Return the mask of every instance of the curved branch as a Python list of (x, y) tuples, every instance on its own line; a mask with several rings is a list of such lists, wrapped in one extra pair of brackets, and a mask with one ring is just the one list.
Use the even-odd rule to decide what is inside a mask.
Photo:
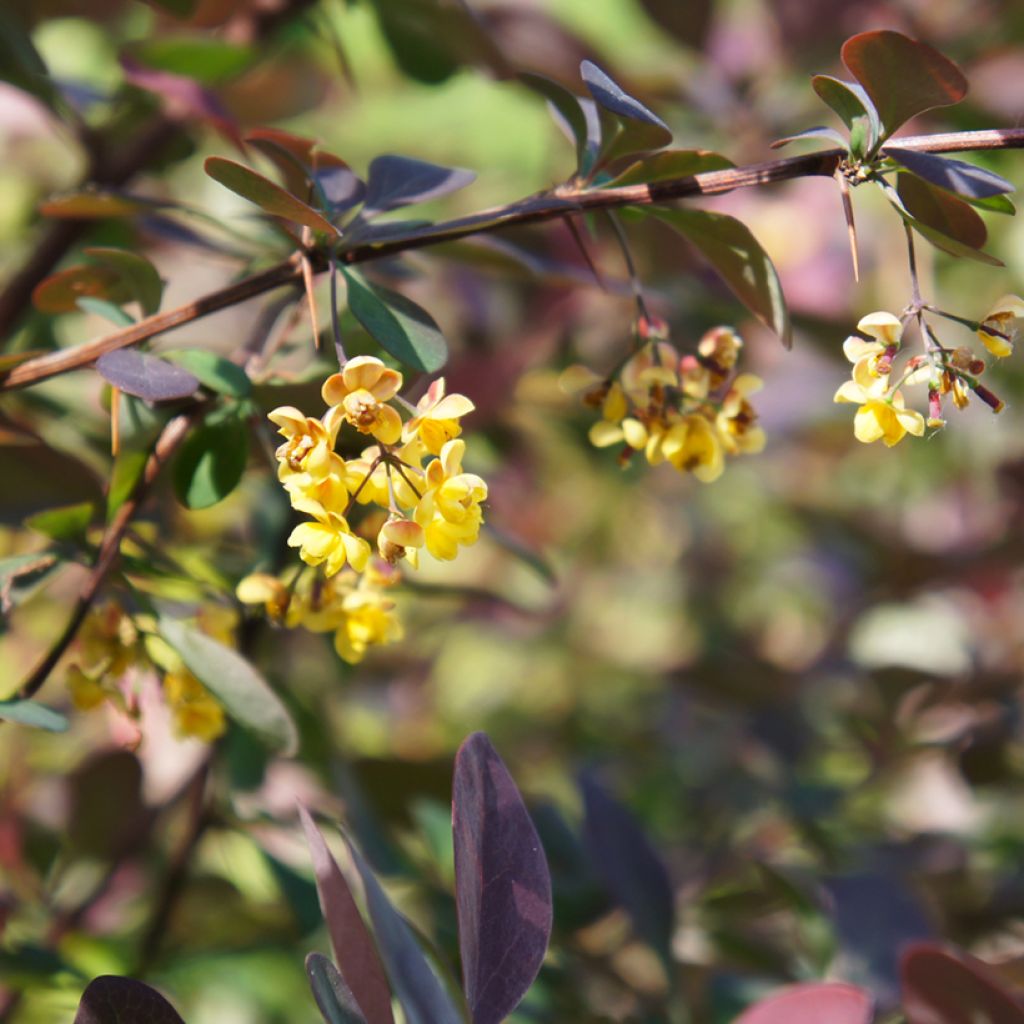
[[(338, 255), (350, 265), (514, 226), (540, 223), (564, 217), (567, 213), (632, 206), (652, 205), (686, 197), (721, 194), (739, 188), (759, 186), (809, 176), (832, 176), (845, 154), (841, 149), (832, 150), (664, 181), (614, 188), (576, 190), (564, 185), (548, 193), (458, 219), (409, 231), (383, 241), (358, 244)], [(177, 327), (284, 285), (302, 282), (302, 256), (307, 255), (317, 272), (327, 269), (326, 253), (312, 249), (228, 287), (167, 312), (148, 317), (131, 326), (68, 349), (26, 360), (0, 377), (0, 392), (20, 388), (90, 364), (106, 352), (137, 344)], [(893, 141), (901, 148), (935, 153), (1024, 148), (1024, 129), (1004, 129), (905, 137)]]

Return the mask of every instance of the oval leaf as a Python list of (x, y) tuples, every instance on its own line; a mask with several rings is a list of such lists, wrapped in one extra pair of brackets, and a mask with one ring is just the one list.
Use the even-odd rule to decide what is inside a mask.
[(674, 894), (667, 870), (632, 814), (611, 796), (591, 777), (583, 776), (580, 781), (584, 804), (584, 841), (595, 871), (604, 881), (611, 894), (628, 913), (638, 934), (656, 950), (666, 963), (671, 962), (671, 945), (674, 928)]
[(374, 159), (369, 166), (363, 215), (371, 216), (390, 209), (438, 198), (466, 187), (475, 180), (476, 174), (472, 171), (445, 167), (414, 159), (395, 155), (383, 155)]
[(582, 169), (587, 151), (588, 136), (587, 119), (578, 97), (558, 83), (544, 76), (530, 73), (523, 73), (518, 76), (520, 81), (546, 99), (558, 125), (575, 144), (578, 169)]
[(214, 505), (229, 495), (241, 481), (248, 459), (249, 439), (247, 426), (243, 418), (236, 414), (207, 421), (188, 435), (176, 458), (173, 469), (173, 482), (176, 495), (185, 508), (202, 509)]
[(405, 365), (426, 373), (433, 373), (442, 368), (447, 360), (447, 345), (439, 327), (426, 311), (403, 295), (369, 283), (351, 271), (342, 269), (347, 284), (349, 308), (355, 318), (384, 349)]
[(365, 891), (366, 902), (373, 924), (382, 960), (405, 1014), (407, 1024), (464, 1024), (463, 1018), (452, 1002), (446, 990), (429, 965), (407, 922), (393, 907), (373, 873), (353, 844), (349, 841), (348, 846)]
[(581, 76), (588, 90), (597, 104), (614, 114), (660, 129), (660, 137), (665, 139), (659, 145), (664, 145), (671, 141), (672, 133), (663, 121), (638, 100), (627, 93), (609, 76), (591, 61), (585, 60), (580, 65)]
[(164, 284), (153, 264), (141, 254), (125, 250), (106, 247), (90, 247), (83, 250), (86, 254), (97, 259), (120, 275), (132, 292), (132, 296), (139, 304), (145, 316), (151, 315), (159, 309), (163, 291)]
[(298, 810), (312, 861), (320, 904), (337, 963), (361, 1013), (369, 1024), (393, 1024), (390, 990), (374, 942), (366, 928), (347, 883), (319, 830), (305, 808), (300, 805)]
[(78, 299), (85, 297), (95, 297), (118, 303), (131, 301), (134, 297), (131, 289), (119, 273), (109, 266), (97, 265), (81, 265), (68, 268), (52, 275), (37, 285), (32, 294), (33, 305), (40, 311), (51, 315), (76, 311)]
[(909, 119), (929, 109), (955, 104), (964, 98), (968, 87), (967, 80), (957, 66), (931, 47), (892, 30), (862, 32), (846, 40), (841, 51), (843, 63), (861, 84), (873, 102), (883, 127), (882, 139), (886, 138)]
[(294, 753), (299, 743), (296, 728), (287, 710), (273, 690), (251, 664), (235, 651), (180, 621), (161, 616), (159, 622), (159, 632), (180, 657), (190, 672), (220, 700), (228, 714), (270, 748), (288, 757)]
[(91, 981), (82, 995), (73, 1024), (184, 1024), (182, 1019), (167, 1000), (154, 989), (142, 982), (129, 978), (114, 976), (101, 976)]
[(56, 197), (41, 203), (38, 209), (42, 215), (57, 218), (96, 219), (120, 217), (130, 217), (151, 209), (156, 205), (148, 201), (106, 192), (85, 191)]
[(965, 1024), (970, 1021), (982, 1021), (986, 1024), (1024, 1024), (1024, 1008), (1004, 987), (987, 965), (962, 951), (948, 950), (935, 944), (919, 943), (906, 949), (901, 959), (902, 1003), (908, 1024)]
[(878, 113), (868, 94), (860, 84), (846, 82), (827, 75), (812, 76), (812, 87), (821, 100), (838, 115), (851, 133), (850, 147), (855, 155), (862, 156), (873, 150), (881, 138), (882, 130)]
[(788, 311), (777, 273), (770, 259), (747, 227), (731, 216), (702, 210), (651, 208), (649, 212), (670, 224), (696, 246), (749, 311), (777, 334), (788, 349), (791, 345), (791, 328)]
[(729, 169), (735, 166), (729, 159), (715, 152), (703, 150), (669, 150), (653, 154), (632, 164), (612, 180), (606, 183), (603, 187), (616, 187), (635, 184), (648, 183), (691, 176), (707, 172)]
[(251, 381), (241, 366), (224, 357), (203, 349), (168, 350), (161, 353), (161, 357), (187, 370), (205, 387), (215, 392), (239, 399), (248, 397), (252, 390)]
[(68, 540), (81, 538), (92, 520), (95, 510), (93, 502), (83, 502), (46, 510), (31, 516), (25, 520), (25, 525), (55, 540)]
[(306, 958), (305, 964), (307, 976), (314, 998), (326, 1024), (367, 1024), (367, 1020), (361, 1012), (350, 989), (333, 963), (320, 953), (309, 953)]
[(45, 706), (29, 700), (2, 700), (0, 704), (0, 719), (53, 732), (65, 732), (69, 727), (69, 721), (65, 716)]
[(331, 235), (338, 235), (338, 230), (322, 214), (278, 185), (242, 164), (220, 157), (209, 157), (203, 165), (207, 174), (225, 187), (253, 203), (266, 212)]
[(130, 349), (118, 349), (100, 356), (95, 365), (100, 375), (112, 385), (126, 393), (152, 402), (173, 400), (191, 396), (197, 389), (200, 383), (191, 373), (158, 357)]
[(845, 150), (847, 146), (847, 141), (837, 130), (822, 126), (818, 126), (775, 140), (770, 144), (770, 148), (777, 149), (796, 141), (800, 141), (808, 139), (823, 139), (831, 142)]
[(873, 1002), (870, 994), (855, 986), (842, 983), (806, 983), (792, 986), (759, 1002), (742, 1014), (733, 1024), (869, 1024), (873, 1016)]
[(886, 147), (885, 154), (919, 177), (934, 185), (969, 199), (985, 199), (1014, 191), (1014, 185), (995, 173), (962, 161), (932, 154), (890, 147)]
[(547, 951), (552, 921), (551, 885), (547, 862), (535, 828), (511, 776), (486, 735), (478, 732), (465, 739), (456, 756), (453, 785), (452, 813), (459, 940), (465, 991), (473, 1024), (499, 1024), (515, 1009), (536, 977)]
[(118, 327), (127, 327), (136, 321), (120, 307), (106, 300), (92, 297), (84, 297), (78, 299), (76, 303), (77, 308), (84, 312), (104, 318)]

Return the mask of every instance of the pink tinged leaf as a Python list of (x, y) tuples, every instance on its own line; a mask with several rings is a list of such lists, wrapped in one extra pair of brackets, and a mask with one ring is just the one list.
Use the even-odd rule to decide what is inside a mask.
[(841, 53), (843, 62), (869, 95), (879, 114), (886, 138), (912, 117), (930, 109), (954, 104), (963, 99), (967, 92), (967, 80), (957, 66), (931, 47), (894, 31), (883, 30), (866, 32), (853, 36), (844, 43)]
[(105, 380), (126, 393), (152, 402), (173, 400), (187, 397), (193, 394), (199, 386), (199, 380), (186, 370), (154, 356), (127, 349), (121, 349), (104, 354), (97, 360), (96, 369)]
[(394, 1024), (390, 989), (375, 944), (364, 923), (348, 885), (321, 833), (304, 807), (299, 805), (299, 813), (312, 860), (320, 903), (338, 966), (361, 1011), (369, 1024)]
[(209, 157), (204, 164), (205, 172), (220, 184), (244, 198), (268, 213), (334, 236), (338, 234), (337, 228), (320, 213), (312, 207), (273, 182), (242, 164), (220, 157)]
[(742, 1014), (733, 1024), (869, 1024), (873, 1016), (873, 1002), (870, 994), (855, 986), (843, 983), (804, 983), (787, 988), (757, 1003)]
[(552, 925), (551, 885), (547, 862), (535, 828), (513, 780), (485, 734), (478, 731), (465, 740), (456, 756), (453, 785), (453, 830), (459, 939), (465, 990), (473, 1024), (498, 1024), (515, 1009), (536, 977), (546, 953)]
[(1024, 1024), (1024, 1007), (1002, 984), (988, 965), (964, 952), (928, 943), (918, 943), (904, 950), (901, 962), (903, 1008), (908, 1024), (971, 1024), (982, 1021), (986, 1024)]
[(183, 1020), (167, 1000), (151, 987), (134, 979), (115, 976), (101, 976), (91, 981), (82, 995), (73, 1024), (154, 1024), (184, 1024)]

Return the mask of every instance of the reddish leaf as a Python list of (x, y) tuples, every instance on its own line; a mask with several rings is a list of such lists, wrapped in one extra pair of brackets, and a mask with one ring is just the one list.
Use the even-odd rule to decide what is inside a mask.
[(473, 1024), (498, 1024), (516, 1008), (538, 973), (549, 942), (552, 920), (551, 884), (546, 859), (535, 828), (513, 780), (485, 734), (479, 731), (466, 739), (457, 753), (454, 770), (452, 811), (459, 938), (465, 990)]
[(947, 949), (935, 944), (919, 943), (906, 949), (901, 960), (901, 974), (904, 1012), (909, 1024), (1024, 1024), (1024, 1008), (1005, 988), (987, 965), (962, 951)]
[(320, 902), (337, 963), (368, 1024), (393, 1024), (390, 990), (374, 943), (360, 915), (347, 883), (320, 832), (305, 808), (300, 805), (299, 812), (313, 864)]
[(894, 31), (866, 31), (845, 41), (841, 53), (844, 64), (863, 86), (876, 107), (884, 129), (882, 139), (886, 138), (913, 116), (933, 108), (955, 104), (964, 98), (968, 89), (967, 81), (958, 67), (933, 48)]
[(96, 369), (109, 383), (128, 394), (150, 401), (165, 401), (187, 397), (193, 394), (199, 386), (199, 380), (186, 370), (157, 357), (129, 349), (121, 349), (103, 354), (97, 361)]
[(45, 216), (59, 218), (96, 219), (111, 217), (130, 217), (153, 208), (154, 204), (127, 196), (123, 196), (112, 193), (86, 191), (56, 197), (41, 203), (39, 207), (40, 213)]
[(337, 235), (337, 230), (321, 213), (268, 179), (247, 167), (234, 161), (219, 157), (209, 157), (204, 164), (206, 173), (225, 187), (253, 203), (266, 212), (332, 235)]
[(124, 281), (131, 291), (133, 297), (139, 304), (144, 315), (149, 316), (159, 309), (163, 291), (163, 282), (156, 268), (147, 258), (136, 252), (109, 247), (88, 247), (84, 252), (114, 270)]
[(275, 129), (259, 129), (246, 136), (245, 140), (265, 155), (275, 166), (281, 174), (289, 191), (300, 196), (308, 193), (313, 177), (317, 172), (346, 171), (357, 181), (345, 161), (333, 154), (318, 148), (318, 141)]
[(364, 214), (369, 216), (391, 209), (438, 198), (466, 187), (475, 180), (476, 175), (473, 171), (445, 167), (414, 159), (395, 155), (383, 155), (374, 159), (369, 166)]
[(862, 989), (843, 983), (804, 983), (787, 988), (749, 1008), (733, 1024), (869, 1024), (873, 1015), (873, 1004), (870, 995)]
[(84, 297), (98, 297), (117, 303), (127, 302), (132, 299), (131, 290), (119, 274), (109, 266), (79, 265), (53, 274), (37, 285), (32, 294), (33, 303), (40, 312), (55, 314), (77, 311), (77, 299)]
[(151, 987), (134, 979), (115, 976), (101, 976), (91, 981), (83, 993), (73, 1024), (184, 1024), (182, 1019), (167, 1000)]

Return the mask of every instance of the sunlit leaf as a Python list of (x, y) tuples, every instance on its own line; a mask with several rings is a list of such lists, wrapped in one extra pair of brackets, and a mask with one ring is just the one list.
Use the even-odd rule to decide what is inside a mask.
[(991, 1024), (1024, 1024), (1024, 1007), (1004, 986), (988, 965), (965, 952), (927, 943), (911, 945), (904, 951), (901, 961), (902, 1005), (908, 1024), (964, 1024), (975, 1021)]
[(251, 381), (241, 366), (222, 356), (204, 349), (192, 349), (168, 350), (161, 352), (162, 358), (182, 367), (190, 373), (205, 387), (215, 392), (239, 399), (248, 397), (252, 389)]
[(447, 345), (437, 325), (427, 312), (403, 295), (370, 283), (350, 270), (342, 269), (347, 283), (349, 308), (355, 318), (384, 349), (405, 365), (422, 372), (433, 373), (442, 368), (447, 360)]
[(843, 81), (827, 75), (812, 76), (812, 87), (819, 97), (839, 116), (850, 132), (850, 149), (856, 157), (865, 156), (876, 147), (882, 136), (882, 128), (877, 110), (862, 85)]
[(159, 309), (163, 290), (163, 282), (153, 264), (139, 253), (126, 250), (106, 247), (88, 247), (83, 252), (116, 271), (128, 285), (135, 301), (139, 303), (145, 316), (151, 315)]
[(240, 74), (254, 61), (258, 53), (254, 47), (211, 37), (190, 35), (150, 38), (133, 45), (130, 52), (139, 62), (147, 67), (190, 77), (205, 85), (213, 85)]
[(581, 76), (594, 101), (613, 114), (649, 125), (660, 130), (660, 136), (664, 141), (659, 144), (664, 145), (671, 141), (672, 135), (671, 131), (661, 119), (638, 100), (627, 93), (609, 76), (591, 61), (582, 61), (580, 68)]
[(885, 154), (916, 175), (932, 184), (967, 199), (985, 199), (1015, 191), (1013, 184), (995, 173), (962, 161), (938, 155), (886, 146)]
[(811, 139), (821, 139), (828, 141), (845, 150), (847, 146), (847, 141), (837, 130), (826, 127), (820, 126), (811, 128), (776, 140), (771, 143), (770, 148), (777, 149), (796, 141)]
[(981, 199), (964, 197), (967, 202), (977, 209), (987, 212), (1013, 216), (1016, 212), (1016, 208), (1013, 202), (1004, 195), (995, 195)]
[(204, 165), (207, 174), (225, 187), (253, 203), (266, 212), (331, 235), (337, 235), (337, 229), (320, 213), (273, 182), (247, 167), (234, 161), (219, 157), (209, 157)]
[(118, 509), (130, 496), (143, 473), (148, 457), (148, 450), (122, 447), (115, 459), (108, 490), (107, 503), (107, 521), (109, 522)]
[(45, 510), (25, 519), (25, 525), (55, 540), (72, 540), (83, 536), (95, 513), (95, 506), (90, 502), (83, 502)]
[(335, 965), (323, 955), (315, 952), (307, 955), (305, 963), (307, 977), (317, 1005), (326, 1024), (367, 1024), (367, 1020), (360, 1010), (353, 994)]
[(127, 394), (153, 402), (181, 399), (193, 395), (199, 386), (199, 381), (189, 372), (158, 357), (130, 349), (124, 348), (105, 353), (96, 361), (96, 369), (104, 379)]
[(742, 1014), (733, 1024), (870, 1024), (873, 1017), (873, 1001), (868, 993), (854, 986), (836, 982), (811, 982), (791, 986), (757, 1003)]
[(774, 265), (748, 228), (740, 221), (728, 215), (687, 208), (650, 208), (650, 214), (667, 222), (691, 242), (717, 271), (726, 283), (754, 316), (775, 332), (786, 347), (791, 346), (791, 329), (788, 310)]
[(218, 503), (230, 494), (241, 481), (248, 460), (249, 446), (249, 431), (244, 417), (237, 413), (208, 419), (189, 433), (175, 459), (172, 472), (175, 494), (184, 506), (193, 510), (207, 508)]
[(476, 175), (473, 171), (445, 167), (414, 159), (395, 155), (383, 155), (374, 159), (369, 166), (363, 215), (370, 216), (388, 210), (445, 196), (466, 187), (475, 180)]
[(930, 109), (954, 104), (963, 99), (967, 92), (967, 81), (957, 66), (931, 47), (892, 30), (862, 32), (844, 42), (841, 52), (843, 62), (869, 95), (884, 128), (880, 141), (885, 139), (911, 118)]
[(603, 187), (616, 187), (667, 180), (691, 176), (703, 173), (729, 169), (735, 166), (729, 159), (715, 152), (704, 150), (669, 150), (653, 154), (635, 162), (610, 181), (605, 183)]
[(294, 754), (298, 745), (298, 733), (289, 713), (276, 694), (252, 665), (238, 653), (181, 621), (162, 615), (159, 620), (159, 632), (181, 658), (187, 668), (223, 705), (229, 715), (258, 738), (269, 748), (287, 756)]
[(320, 905), (337, 962), (347, 985), (368, 1024), (393, 1024), (390, 989), (374, 942), (364, 924), (348, 884), (317, 827), (306, 810), (300, 804), (299, 813), (313, 865)]
[(54, 732), (65, 732), (69, 727), (69, 722), (66, 717), (50, 708), (30, 700), (20, 700), (12, 699), (0, 701), (0, 720), (6, 721)]
[(536, 830), (514, 782), (486, 734), (478, 732), (465, 739), (456, 756), (453, 785), (452, 816), (459, 937), (465, 991), (473, 1024), (499, 1024), (516, 1008), (535, 978), (547, 951), (552, 921), (551, 883), (546, 860)]
[(136, 979), (113, 976), (101, 976), (89, 983), (82, 996), (73, 1024), (185, 1024), (168, 1001), (153, 988)]
[(118, 327), (128, 326), (136, 321), (121, 307), (103, 299), (88, 296), (77, 299), (76, 307), (83, 312), (102, 317)]

